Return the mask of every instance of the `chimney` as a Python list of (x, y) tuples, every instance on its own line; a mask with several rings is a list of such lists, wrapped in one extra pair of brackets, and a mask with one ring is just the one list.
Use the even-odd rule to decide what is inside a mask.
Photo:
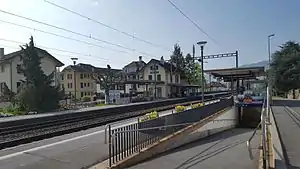
[(164, 60), (163, 55), (160, 60), (161, 63), (164, 64)]
[(4, 48), (0, 48), (0, 59), (3, 59), (4, 57)]
[(142, 56), (139, 56), (139, 62), (142, 62)]

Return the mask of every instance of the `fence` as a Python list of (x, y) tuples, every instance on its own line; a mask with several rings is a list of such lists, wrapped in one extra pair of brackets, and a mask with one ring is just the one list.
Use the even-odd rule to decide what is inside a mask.
[(163, 138), (185, 127), (201, 120), (215, 113), (228, 107), (233, 106), (233, 96), (229, 99), (225, 99), (215, 103), (177, 113), (172, 114), (164, 116), (151, 120), (137, 123), (114, 129), (111, 129), (111, 125), (108, 125), (109, 149), (109, 166), (133, 154), (134, 153), (139, 152), (143, 149)]

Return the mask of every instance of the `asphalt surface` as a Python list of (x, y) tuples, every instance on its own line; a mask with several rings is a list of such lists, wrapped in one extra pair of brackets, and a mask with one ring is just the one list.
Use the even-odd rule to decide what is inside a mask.
[[(0, 169), (70, 169), (82, 169), (83, 167), (87, 167), (103, 161), (107, 159), (108, 155), (108, 145), (104, 143), (105, 134), (104, 133), (105, 126), (99, 126), (101, 127), (94, 128), (60, 136), (14, 147), (0, 150)], [(112, 128), (124, 126), (130, 124), (137, 123), (137, 117), (132, 118), (112, 123)], [(159, 112), (159, 115), (162, 116), (170, 114), (175, 110), (171, 110)]]
[(209, 169), (220, 169), (218, 168), (227, 169), (253, 169), (258, 167), (259, 149), (258, 150), (260, 139), (260, 133), (258, 131), (251, 142), (251, 148), (253, 156), (253, 160), (250, 159), (248, 149), (246, 145), (246, 142), (250, 137), (253, 133), (254, 129), (249, 129), (235, 128), (200, 140), (165, 153), (153, 159), (139, 164), (129, 168), (132, 169), (160, 169), (158, 168), (167, 169), (198, 169), (202, 168)]
[[(283, 144), (284, 154), (288, 164), (288, 168), (293, 169), (299, 169), (300, 167), (300, 112), (300, 100), (290, 100), (285, 99), (285, 100), (275, 100), (272, 108), (276, 123), (279, 130), (279, 135), (281, 140)], [(288, 111), (283, 107), (286, 106), (288, 110), (292, 111)]]

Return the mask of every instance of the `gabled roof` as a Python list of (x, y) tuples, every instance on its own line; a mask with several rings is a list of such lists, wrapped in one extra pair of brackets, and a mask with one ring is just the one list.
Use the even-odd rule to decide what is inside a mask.
[[(37, 47), (34, 48), (37, 50), (38, 54), (43, 54), (41, 55), (47, 56), (52, 59), (56, 62), (56, 66), (59, 67), (64, 66), (64, 64), (49, 53), (47, 51)], [(10, 60), (17, 56), (21, 55), (24, 52), (21, 50), (8, 54), (4, 55), (4, 56), (1, 60), (0, 58), (0, 62), (2, 62)]]
[[(80, 64), (78, 64), (74, 66), (75, 65), (70, 65), (66, 67), (62, 70), (62, 72), (67, 70), (71, 70), (70, 69), (74, 71), (75, 70), (77, 72), (103, 72), (103, 71), (108, 69), (106, 68), (104, 68), (96, 67), (90, 64), (78, 63)], [(123, 71), (120, 69), (110, 69), (117, 72)]]
[(174, 64), (172, 66), (172, 64), (165, 61), (162, 62), (162, 61), (156, 59), (152, 59), (139, 71), (143, 71), (146, 66), (152, 64), (152, 63), (156, 63), (158, 65), (162, 66), (162, 67), (170, 72), (171, 72), (171, 68), (172, 68), (172, 72), (179, 72), (179, 71)]
[(132, 67), (133, 66), (138, 67), (142, 67), (142, 66), (147, 64), (143, 61), (132, 61), (132, 62), (124, 66), (124, 68), (127, 67)]

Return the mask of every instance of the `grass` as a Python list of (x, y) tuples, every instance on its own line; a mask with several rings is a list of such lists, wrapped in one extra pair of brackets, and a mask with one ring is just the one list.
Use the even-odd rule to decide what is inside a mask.
[(13, 105), (10, 105), (4, 108), (0, 108), (0, 113), (3, 113), (4, 114), (17, 116), (18, 115), (25, 115), (25, 112), (21, 111), (17, 108), (12, 106)]
[(104, 106), (105, 106), (105, 103), (97, 103), (96, 105), (97, 107)]

